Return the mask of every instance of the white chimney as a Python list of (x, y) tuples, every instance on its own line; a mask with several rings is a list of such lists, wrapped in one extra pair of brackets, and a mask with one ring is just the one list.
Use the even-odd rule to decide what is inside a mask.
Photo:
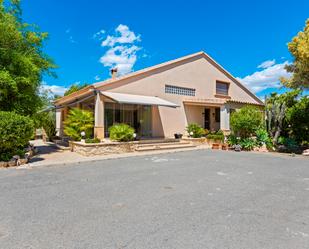
[(117, 76), (118, 69), (117, 68), (113, 68), (109, 71), (111, 72), (112, 79), (115, 79)]

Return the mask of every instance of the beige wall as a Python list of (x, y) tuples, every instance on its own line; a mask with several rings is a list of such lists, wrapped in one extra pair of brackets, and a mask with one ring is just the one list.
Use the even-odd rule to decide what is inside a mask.
[[(170, 138), (176, 132), (183, 132), (189, 121), (195, 119), (201, 124), (203, 116), (198, 115), (199, 108), (194, 108), (186, 111), (183, 102), (184, 100), (192, 97), (170, 94), (165, 94), (165, 84), (173, 85), (183, 87), (187, 87), (197, 89), (195, 98), (206, 99), (215, 99), (216, 80), (230, 82), (229, 94), (233, 100), (244, 101), (254, 103), (258, 103), (256, 99), (250, 95), (237, 83), (227, 76), (212, 64), (203, 56), (197, 56), (184, 62), (180, 62), (137, 76), (118, 81), (114, 83), (101, 86), (100, 90), (132, 94), (153, 96), (157, 96), (170, 101), (179, 105), (179, 108), (160, 107), (152, 113), (154, 117), (153, 131), (155, 135), (163, 135)], [(220, 128), (220, 124), (216, 124), (216, 128)], [(156, 120), (160, 116), (160, 122)]]

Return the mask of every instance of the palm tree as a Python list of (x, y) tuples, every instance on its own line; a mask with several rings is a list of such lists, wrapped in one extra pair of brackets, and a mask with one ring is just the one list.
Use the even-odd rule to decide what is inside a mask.
[(81, 139), (81, 132), (85, 132), (86, 139), (87, 137), (88, 139), (91, 135), (93, 130), (94, 117), (93, 119), (93, 113), (89, 111), (83, 110), (78, 108), (74, 108), (69, 111), (69, 115), (64, 123), (65, 125), (64, 130), (65, 134), (72, 138), (73, 140), (77, 141)]

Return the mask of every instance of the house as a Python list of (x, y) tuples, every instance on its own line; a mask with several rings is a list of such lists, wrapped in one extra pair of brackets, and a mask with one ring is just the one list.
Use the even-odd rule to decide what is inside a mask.
[(95, 120), (94, 129), (94, 135), (101, 139), (109, 136), (107, 129), (116, 123), (126, 123), (135, 128), (137, 134), (142, 137), (173, 137), (175, 133), (185, 133), (186, 126), (190, 123), (196, 123), (209, 130), (222, 130), (229, 133), (230, 127), (230, 113), (244, 105), (264, 106), (263, 102), (203, 51), (174, 60), (170, 61), (125, 75), (117, 77), (117, 69), (111, 70), (112, 77), (105, 81), (95, 83), (69, 95), (55, 101), (56, 111), (56, 126), (59, 137), (63, 135), (63, 122), (66, 118), (69, 108), (77, 107), (93, 111)]

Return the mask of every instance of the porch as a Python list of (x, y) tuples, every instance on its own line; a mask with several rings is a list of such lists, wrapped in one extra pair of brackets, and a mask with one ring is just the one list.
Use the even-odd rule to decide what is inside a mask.
[(157, 97), (108, 92), (94, 91), (94, 94), (85, 97), (85, 98), (77, 100), (57, 108), (56, 111), (56, 123), (57, 135), (62, 137), (64, 135), (64, 123), (71, 108), (79, 108), (91, 111), (94, 116), (94, 127), (93, 136), (102, 140), (109, 137), (109, 128), (115, 124), (120, 123), (126, 123), (135, 129), (135, 132), (139, 138), (149, 138), (164, 137), (158, 106), (173, 108), (179, 107), (176, 104)]
[(184, 108), (186, 115), (187, 119), (187, 123), (196, 123), (205, 129), (212, 131), (216, 131), (221, 130), (225, 133), (228, 133), (230, 130), (230, 109), (228, 105), (224, 100), (218, 99), (189, 99), (184, 101)]

